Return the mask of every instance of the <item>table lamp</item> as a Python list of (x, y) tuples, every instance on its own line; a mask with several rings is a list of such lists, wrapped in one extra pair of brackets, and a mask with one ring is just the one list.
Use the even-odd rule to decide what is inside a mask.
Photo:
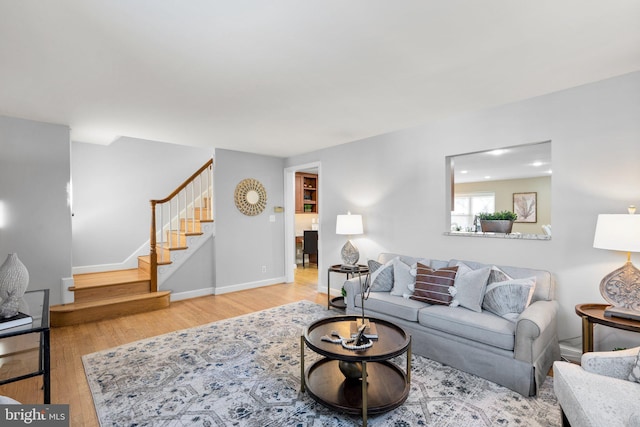
[(627, 259), (626, 263), (603, 278), (600, 284), (600, 291), (605, 300), (613, 305), (605, 310), (605, 317), (619, 317), (640, 320), (640, 271), (631, 263), (631, 252), (640, 252), (640, 215), (634, 215), (635, 207), (631, 206), (628, 214), (602, 214), (598, 216), (593, 246), (596, 248), (627, 252)]
[[(349, 212), (345, 215), (337, 215), (336, 228), (336, 234), (349, 236), (362, 234), (363, 232), (362, 215), (353, 215)], [(341, 250), (341, 255), (343, 262), (343, 266), (355, 266), (359, 258), (359, 252), (356, 246), (352, 243), (349, 238)]]

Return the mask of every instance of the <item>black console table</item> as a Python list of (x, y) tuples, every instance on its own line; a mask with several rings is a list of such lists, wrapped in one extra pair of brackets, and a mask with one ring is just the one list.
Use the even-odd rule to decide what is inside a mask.
[(50, 389), (50, 334), (49, 311), (49, 289), (25, 291), (20, 311), (30, 315), (33, 319), (30, 324), (0, 330), (0, 365), (4, 366), (0, 371), (0, 385), (14, 382), (41, 375), (43, 376), (43, 384), (44, 404), (51, 404)]

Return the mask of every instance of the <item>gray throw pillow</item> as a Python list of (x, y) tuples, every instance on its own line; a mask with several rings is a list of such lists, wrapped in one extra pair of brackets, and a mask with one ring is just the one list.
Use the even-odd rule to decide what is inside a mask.
[(374, 260), (369, 260), (368, 265), (370, 273), (370, 286), (371, 292), (390, 292), (393, 287), (393, 259), (384, 265)]
[(490, 283), (487, 287), (482, 305), (482, 309), (486, 310), (513, 322), (515, 322), (519, 316), (526, 308), (530, 303), (534, 292), (536, 280), (535, 277), (521, 279), (514, 279), (498, 282)]
[(398, 296), (402, 296), (408, 298), (411, 294), (415, 284), (416, 278), (416, 263), (411, 266), (405, 263), (398, 257), (393, 259), (393, 288), (391, 291), (391, 295)]
[(628, 377), (628, 380), (631, 381), (640, 382), (640, 352), (639, 352), (634, 365), (633, 366), (632, 370)]
[(512, 279), (512, 278), (499, 268), (496, 266), (492, 266), (488, 281), (489, 284), (495, 282), (500, 282)]
[(461, 306), (476, 312), (482, 312), (482, 304), (484, 297), (488, 279), (491, 272), (491, 267), (489, 266), (474, 270), (462, 262), (457, 262), (458, 268), (459, 266), (454, 285), (457, 291), (453, 300), (451, 306)]

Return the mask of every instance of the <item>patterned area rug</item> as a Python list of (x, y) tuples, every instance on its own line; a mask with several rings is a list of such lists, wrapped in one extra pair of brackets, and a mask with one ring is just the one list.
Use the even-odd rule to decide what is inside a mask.
[[(110, 426), (328, 426), (337, 427), (362, 425), (360, 418), (335, 412), (317, 403), (306, 394), (300, 393), (299, 337), (303, 328), (314, 320), (337, 313), (313, 303), (304, 301), (151, 338), (84, 356), (83, 361), (99, 420), (103, 427)], [(553, 391), (552, 378), (548, 377), (536, 398), (527, 398), (488, 381), (419, 356), (413, 355), (411, 392), (405, 404), (389, 413), (368, 417), (372, 426), (436, 426), (449, 427), (472, 426), (560, 426), (560, 413)], [(314, 356), (311, 350), (305, 349), (305, 365), (309, 366)], [(401, 356), (396, 362), (402, 367), (406, 366)]]

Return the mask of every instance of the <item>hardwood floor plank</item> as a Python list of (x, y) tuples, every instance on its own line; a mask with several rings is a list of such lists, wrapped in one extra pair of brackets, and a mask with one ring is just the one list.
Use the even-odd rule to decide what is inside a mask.
[[(184, 329), (301, 300), (307, 300), (326, 305), (326, 294), (317, 293), (318, 270), (314, 268), (299, 269), (296, 272), (296, 281), (292, 284), (282, 284), (220, 295), (203, 297), (174, 302), (168, 308), (113, 319), (51, 329), (51, 388), (52, 404), (70, 404), (70, 426), (87, 427), (98, 427), (98, 423), (81, 359), (83, 355), (177, 330)], [(0, 386), (0, 395), (7, 395), (23, 403), (42, 404), (42, 378), (39, 377)]]

